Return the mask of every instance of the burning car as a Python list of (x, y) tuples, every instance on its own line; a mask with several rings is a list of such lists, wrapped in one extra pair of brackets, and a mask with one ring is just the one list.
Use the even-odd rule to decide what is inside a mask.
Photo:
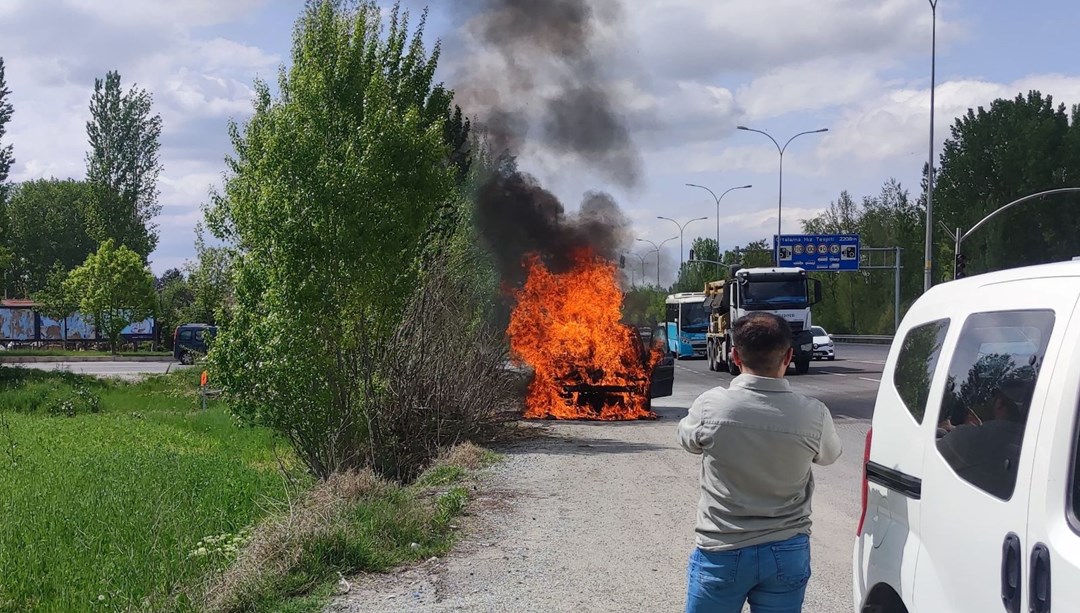
[(517, 301), (508, 330), (513, 353), (534, 372), (526, 398), (525, 418), (611, 420), (653, 419), (657, 416), (651, 409), (651, 398), (672, 395), (674, 363), (663, 349), (666, 339), (662, 328), (628, 326), (621, 321), (622, 294), (614, 264), (583, 250), (568, 271), (552, 272), (536, 256), (526, 262), (528, 273), (525, 284), (516, 294)]

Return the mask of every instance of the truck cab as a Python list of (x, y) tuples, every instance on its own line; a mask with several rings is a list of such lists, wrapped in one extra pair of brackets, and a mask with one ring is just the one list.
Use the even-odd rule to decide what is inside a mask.
[(725, 370), (738, 375), (738, 368), (731, 358), (732, 341), (729, 328), (731, 323), (750, 312), (759, 311), (770, 312), (783, 318), (791, 327), (793, 334), (794, 366), (797, 374), (806, 374), (813, 356), (813, 340), (811, 307), (821, 300), (821, 281), (809, 278), (807, 272), (800, 268), (742, 268), (733, 266), (727, 280), (707, 284), (705, 307), (711, 310), (706, 350), (711, 370)]

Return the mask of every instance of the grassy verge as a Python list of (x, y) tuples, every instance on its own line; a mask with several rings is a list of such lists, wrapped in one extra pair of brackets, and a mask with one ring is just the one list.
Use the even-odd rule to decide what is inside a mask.
[(292, 612), (321, 610), (333, 592), (339, 577), (363, 571), (383, 571), (402, 564), (444, 554), (455, 540), (454, 518), (463, 513), (469, 497), (466, 485), (478, 469), (495, 461), (495, 455), (466, 443), (441, 458), (412, 486), (402, 486), (379, 479), (370, 472), (355, 472), (336, 476), (315, 486), (291, 506), (281, 509), (259, 525), (232, 568), (212, 580), (196, 600), (204, 610), (233, 612), (248, 611)]
[[(7, 356), (14, 357), (33, 357), (37, 356), (48, 357), (105, 357), (115, 355), (108, 351), (92, 350), (37, 349), (11, 349), (0, 351), (0, 358)], [(116, 354), (125, 357), (163, 357), (173, 355), (167, 351), (123, 351)]]
[(68, 374), (0, 367), (0, 611), (87, 611), (186, 608), (174, 595), (229, 565), (251, 526), (266, 515), (266, 507), (289, 496), (279, 465), (294, 466), (290, 455), (266, 430), (238, 428), (220, 405), (199, 412), (193, 392), (198, 373), (188, 372), (132, 384), (99, 381)]

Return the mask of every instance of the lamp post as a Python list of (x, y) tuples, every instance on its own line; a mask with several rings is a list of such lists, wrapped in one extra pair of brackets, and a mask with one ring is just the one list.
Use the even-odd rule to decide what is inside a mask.
[(684, 262), (683, 255), (684, 251), (683, 236), (683, 232), (688, 225), (693, 222), (707, 220), (707, 217), (703, 217), (692, 219), (682, 224), (675, 220), (664, 216), (657, 216), (658, 219), (670, 221), (676, 225), (679, 229), (680, 249), (680, 271)]
[[(638, 253), (627, 252), (628, 255), (634, 256), (639, 258), (641, 265), (641, 271), (642, 275), (643, 285), (645, 281), (645, 260), (644, 256)], [(633, 284), (633, 276), (632, 278), (632, 286)], [(633, 271), (631, 268), (632, 273), (633, 275)]]
[(658, 245), (651, 241), (637, 237), (635, 241), (647, 243), (653, 246), (655, 253), (656, 251), (657, 265), (657, 288), (661, 288), (660, 279), (660, 248), (667, 242), (674, 240), (679, 237), (672, 237), (663, 241)]
[(928, 0), (932, 11), (932, 44), (931, 67), (930, 108), (930, 122), (929, 151), (927, 183), (926, 225), (924, 252), (924, 292), (929, 290), (932, 285), (932, 269), (933, 247), (932, 243), (933, 231), (932, 218), (934, 182), (934, 128), (935, 106), (936, 54), (936, 7), (939, 0)]
[(778, 201), (778, 228), (775, 252), (777, 266), (779, 263), (779, 244), (782, 233), (782, 190), (783, 156), (788, 145), (799, 136), (827, 132), (827, 128), (801, 132), (793, 136), (781, 147), (779, 143), (770, 135), (764, 131), (750, 128), (743, 126), (738, 126), (737, 129), (762, 134), (769, 138), (775, 145), (779, 153), (779, 178)]
[(700, 185), (687, 183), (686, 186), (696, 188), (704, 189), (714, 198), (716, 205), (716, 236), (717, 258), (718, 260), (720, 257), (720, 250), (719, 246), (720, 234), (720, 202), (727, 193), (734, 190), (753, 188), (749, 184), (744, 186), (732, 187), (723, 192), (718, 198), (713, 191), (707, 187)]

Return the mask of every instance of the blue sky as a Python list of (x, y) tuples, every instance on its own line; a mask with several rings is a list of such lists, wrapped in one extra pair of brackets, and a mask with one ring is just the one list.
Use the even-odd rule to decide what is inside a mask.
[[(797, 232), (799, 220), (817, 213), (846, 188), (856, 197), (876, 193), (885, 180), (894, 176), (915, 193), (928, 145), (930, 10), (926, 0), (719, 0), (623, 0), (622, 20), (612, 24), (598, 52), (646, 165), (644, 184), (630, 191), (610, 184), (575, 161), (535, 146), (523, 151), (522, 162), (573, 209), (588, 188), (609, 189), (633, 221), (636, 235), (658, 241), (673, 235), (674, 225), (656, 219), (657, 214), (682, 219), (710, 217), (687, 228), (685, 239), (716, 234), (716, 207), (706, 193), (683, 186), (690, 181), (716, 189), (751, 183), (755, 188), (729, 193), (719, 216), (723, 248), (773, 235), (776, 225), (777, 153), (764, 136), (734, 130), (740, 124), (766, 130), (781, 140), (799, 131), (827, 127), (828, 134), (800, 137), (785, 154), (783, 230)], [(15, 146), (14, 180), (84, 176), (87, 106), (94, 78), (117, 68), (126, 83), (150, 89), (165, 125), (162, 154), (160, 246), (150, 259), (157, 273), (193, 257), (193, 230), (210, 189), (219, 184), (229, 146), (225, 123), (248, 116), (254, 78), (272, 79), (289, 52), (293, 22), (303, 6), (302, 0), (0, 0), (0, 55), (5, 58), (15, 113), (6, 141)], [(1080, 4), (1064, 0), (1002, 1), (940, 0), (938, 18), (938, 152), (953, 118), (972, 107), (1036, 88), (1067, 104), (1080, 103), (1079, 43), (1073, 31), (1080, 18)], [(459, 42), (462, 14), (449, 10), (452, 0), (432, 0), (429, 33), (445, 41), (443, 78), (452, 82), (457, 64), (474, 60)], [(676, 240), (661, 254), (666, 284), (679, 255)]]

